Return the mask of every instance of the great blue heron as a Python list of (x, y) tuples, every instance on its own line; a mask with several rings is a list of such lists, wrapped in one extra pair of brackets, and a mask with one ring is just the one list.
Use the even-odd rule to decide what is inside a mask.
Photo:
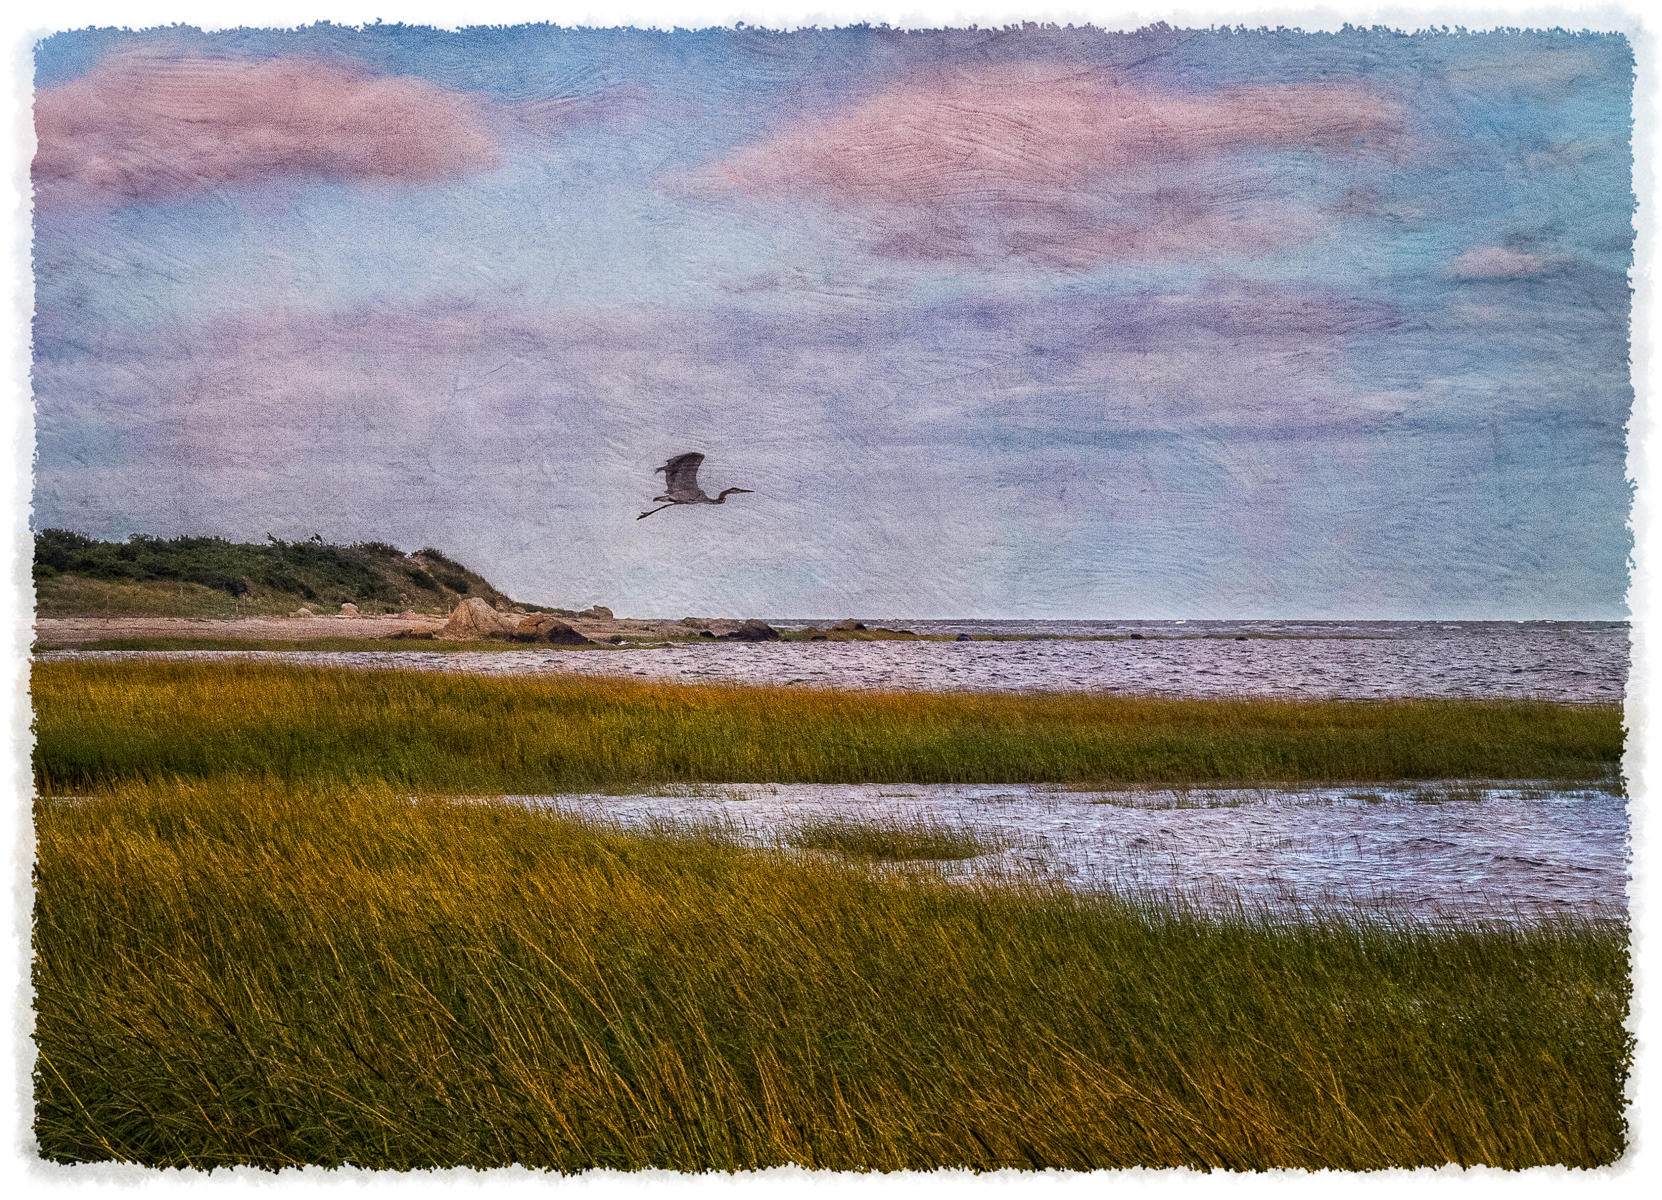
[(726, 489), (712, 499), (698, 485), (697, 474), (705, 455), (694, 452), (679, 455), (671, 459), (663, 466), (655, 469), (655, 473), (662, 472), (666, 477), (666, 492), (654, 498), (654, 503), (663, 502), (660, 507), (643, 512), (636, 519), (642, 519), (670, 506), (685, 504), (722, 504), (728, 495), (738, 493), (751, 493), (751, 489), (734, 487)]

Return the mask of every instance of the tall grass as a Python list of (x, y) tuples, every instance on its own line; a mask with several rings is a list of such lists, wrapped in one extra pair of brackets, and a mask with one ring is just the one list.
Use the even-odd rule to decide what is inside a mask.
[(368, 1167), (480, 1166), (746, 1168), (788, 1163), (843, 1169), (1157, 1166), (1363, 1168), (1453, 1163), (1597, 1165), (1622, 1153), (1628, 987), (1625, 931), (1590, 927), (1423, 929), (1205, 919), (1032, 886), (977, 888), (725, 845), (713, 837), (634, 837), (515, 806), (417, 801), (379, 785), (317, 787), (231, 779), (137, 785), (38, 805), (36, 1138), (48, 1159), (173, 1165), (353, 1163)]
[(558, 677), (487, 678), (412, 671), (328, 669), (240, 662), (146, 663), (39, 662), (33, 667), (37, 781), (47, 791), (79, 790), (107, 781), (258, 773), (291, 780), (383, 780), (414, 789), (513, 793), (628, 788), (678, 782), (1044, 782), (1094, 784), (1494, 778), (1582, 779), (1613, 773), (1622, 749), (1621, 713), (1613, 706), (1504, 701), (1407, 700), (1390, 702), (1138, 699), (1072, 694), (1031, 695), (864, 693)]

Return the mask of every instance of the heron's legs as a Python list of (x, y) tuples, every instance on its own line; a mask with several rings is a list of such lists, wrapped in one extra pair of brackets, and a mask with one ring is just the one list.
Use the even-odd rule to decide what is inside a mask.
[(642, 519), (666, 508), (673, 506), (672, 504), (666, 504), (656, 508), (642, 513), (636, 518), (637, 520)]

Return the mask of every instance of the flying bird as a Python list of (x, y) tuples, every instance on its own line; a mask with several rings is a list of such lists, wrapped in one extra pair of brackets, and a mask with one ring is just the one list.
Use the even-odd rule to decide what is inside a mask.
[(702, 453), (693, 452), (676, 456), (654, 471), (664, 473), (666, 477), (666, 492), (654, 498), (654, 503), (660, 503), (660, 507), (641, 513), (636, 520), (642, 519), (670, 506), (685, 504), (722, 504), (728, 495), (738, 493), (751, 493), (751, 489), (734, 487), (726, 489), (713, 499), (698, 486), (697, 473), (705, 457)]

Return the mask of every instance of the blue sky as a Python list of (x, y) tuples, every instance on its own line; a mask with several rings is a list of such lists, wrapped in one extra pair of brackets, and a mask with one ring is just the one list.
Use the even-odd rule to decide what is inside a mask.
[[(368, 539), (442, 547), (522, 599), (647, 614), (1157, 617), (1625, 617), (1632, 56), (1617, 35), (1015, 31), (642, 32), (523, 28), (449, 32), (381, 26), (280, 31), (61, 32), (38, 47), (35, 384), (39, 443), (34, 523), (114, 537), (137, 532)], [(638, 523), (667, 456), (703, 450), (706, 488), (752, 487), (720, 508), (673, 509)]]

